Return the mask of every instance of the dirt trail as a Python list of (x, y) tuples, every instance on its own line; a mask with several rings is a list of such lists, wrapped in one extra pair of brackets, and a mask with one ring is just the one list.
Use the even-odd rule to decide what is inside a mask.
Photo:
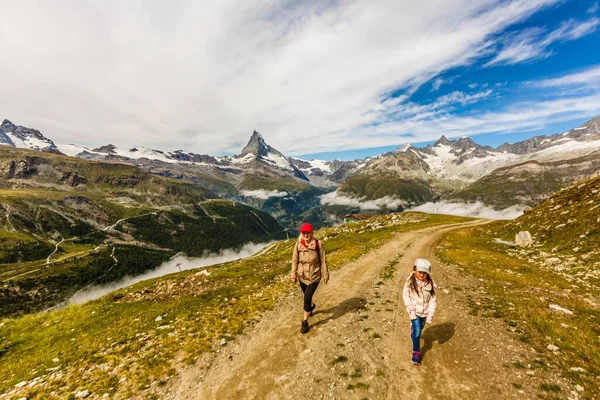
[[(290, 294), (278, 308), (268, 313), (248, 334), (229, 344), (215, 356), (209, 355), (196, 365), (181, 371), (176, 381), (171, 384), (165, 398), (181, 399), (401, 399), (523, 398), (536, 393), (526, 388), (517, 389), (511, 384), (523, 378), (518, 370), (507, 368), (515, 356), (529, 350), (509, 336), (501, 321), (492, 320), (483, 327), (477, 318), (468, 315), (464, 290), (477, 284), (436, 260), (433, 254), (434, 245), (444, 233), (466, 224), (436, 227), (400, 234), (380, 248), (364, 255), (356, 261), (333, 273), (329, 285), (321, 284), (314, 299), (318, 309), (310, 320), (311, 330), (306, 336), (299, 333), (302, 312), (300, 288), (290, 286)], [(438, 284), (439, 304), (436, 320), (424, 330), (423, 365), (417, 367), (410, 364), (411, 348), (408, 320), (401, 297), (401, 287), (412, 268), (412, 261), (418, 257), (426, 257), (433, 261), (432, 275)], [(382, 280), (383, 269), (394, 260), (398, 261), (392, 279)]]

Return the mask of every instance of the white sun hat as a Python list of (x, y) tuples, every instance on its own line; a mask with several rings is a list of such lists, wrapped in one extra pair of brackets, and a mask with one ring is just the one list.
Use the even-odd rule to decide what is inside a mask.
[(427, 259), (421, 258), (419, 258), (415, 260), (414, 265), (415, 266), (417, 271), (426, 272), (424, 273), (430, 274), (431, 270), (431, 264)]

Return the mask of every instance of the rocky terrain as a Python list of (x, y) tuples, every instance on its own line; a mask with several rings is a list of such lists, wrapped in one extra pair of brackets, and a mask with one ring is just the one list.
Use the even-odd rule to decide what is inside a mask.
[[(301, 160), (287, 157), (269, 145), (256, 130), (239, 155), (222, 157), (195, 154), (181, 150), (170, 152), (139, 147), (126, 150), (110, 145), (89, 149), (74, 145), (59, 145), (57, 149), (37, 131), (15, 125), (8, 121), (3, 124), (9, 132), (3, 141), (9, 146), (32, 147), (22, 140), (13, 143), (16, 139), (12, 132), (20, 132), (19, 137), (49, 144), (46, 149), (82, 158), (132, 164), (156, 175), (191, 181), (212, 192), (213, 196), (247, 203), (275, 216), (281, 224), (291, 227), (301, 220), (308, 220), (318, 226), (328, 219), (338, 219), (345, 214), (362, 210), (379, 211), (399, 210), (437, 200), (480, 202), (498, 209), (536, 204), (554, 191), (565, 187), (578, 180), (593, 176), (599, 172), (597, 158), (600, 148), (600, 117), (596, 117), (579, 127), (561, 134), (539, 136), (514, 144), (506, 143), (496, 148), (479, 145), (467, 137), (451, 140), (443, 136), (432, 145), (420, 148), (404, 145), (395, 151), (362, 160), (342, 161)], [(367, 207), (363, 202), (374, 202)], [(319, 197), (327, 194), (325, 201)]]

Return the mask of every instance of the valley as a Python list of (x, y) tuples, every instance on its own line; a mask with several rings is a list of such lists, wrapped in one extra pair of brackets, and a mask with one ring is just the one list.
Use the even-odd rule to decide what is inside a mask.
[[(509, 148), (504, 152), (478, 146), (468, 139), (442, 140), (418, 150), (407, 145), (395, 152), (336, 166), (339, 172), (323, 172), (308, 161), (289, 159), (268, 145), (256, 131), (240, 156), (220, 159), (144, 150), (138, 159), (109, 146), (73, 158), (60, 153), (61, 146), (34, 149), (0, 146), (0, 299), (0, 373), (0, 398), (140, 398), (303, 397), (296, 384), (300, 380), (313, 396), (393, 398), (399, 393), (423, 396), (420, 383), (428, 373), (439, 377), (429, 392), (458, 399), (474, 392), (485, 398), (553, 397), (557, 393), (576, 399), (596, 397), (600, 370), (599, 347), (590, 345), (598, 335), (598, 262), (599, 186), (595, 120), (587, 127)], [(333, 274), (331, 285), (320, 289), (311, 341), (296, 339), (298, 292), (288, 282), (290, 250), (300, 221), (316, 222)], [(399, 289), (414, 257), (429, 257), (435, 264), (443, 303), (440, 320), (425, 330), (427, 357), (416, 374), (401, 355), (409, 347)], [(499, 209), (530, 205), (518, 219), (500, 222), (406, 211), (409, 207), (439, 200), (481, 202)], [(197, 257), (270, 241), (274, 243), (252, 256), (207, 267), (176, 268), (173, 257)], [(100, 285), (110, 288), (97, 299), (63, 308), (69, 297)], [(334, 221), (348, 212), (361, 211), (366, 203), (374, 215), (357, 223), (338, 225)], [(534, 246), (523, 248), (511, 243), (516, 233), (526, 230), (533, 234)], [(472, 370), (482, 353), (490, 363), (485, 371)], [(409, 374), (418, 380), (406, 387), (395, 384)], [(569, 345), (571, 327), (579, 332), (581, 338)], [(172, 269), (165, 275), (152, 272), (161, 264)], [(22, 144), (32, 130), (17, 128)], [(250, 366), (263, 365), (260, 380)], [(323, 373), (315, 376), (309, 366), (319, 365)], [(36, 134), (36, 146), (47, 142)], [(121, 280), (126, 287), (110, 286)]]

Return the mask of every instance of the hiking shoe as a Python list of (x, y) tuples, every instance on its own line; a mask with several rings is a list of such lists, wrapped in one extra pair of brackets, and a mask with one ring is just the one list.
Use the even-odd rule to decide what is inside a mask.
[(311, 306), (310, 316), (313, 316), (313, 312), (316, 307), (316, 304), (313, 303), (312, 308)]
[(419, 351), (414, 351), (413, 354), (411, 362), (415, 365), (420, 365), (421, 363), (421, 355)]
[(304, 320), (302, 322), (301, 333), (304, 334), (308, 333), (309, 329), (308, 321)]

